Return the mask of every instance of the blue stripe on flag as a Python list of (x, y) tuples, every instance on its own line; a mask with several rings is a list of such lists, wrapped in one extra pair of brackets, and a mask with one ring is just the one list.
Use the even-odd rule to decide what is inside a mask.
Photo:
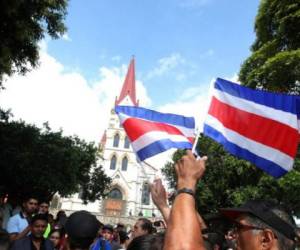
[(167, 150), (172, 148), (185, 149), (190, 149), (192, 148), (192, 144), (188, 142), (176, 142), (172, 141), (169, 139), (164, 139), (152, 143), (143, 148), (136, 152), (140, 160), (142, 161), (157, 154), (161, 153)]
[(195, 127), (195, 121), (193, 117), (187, 117), (179, 115), (166, 113), (166, 114), (162, 113), (152, 110), (134, 106), (116, 106), (115, 109), (116, 113), (123, 113), (129, 116), (139, 118), (156, 122), (166, 123), (170, 124), (184, 127), (194, 129)]
[(273, 162), (258, 156), (254, 154), (248, 150), (238, 146), (235, 144), (227, 140), (221, 133), (210, 126), (206, 124), (204, 126), (204, 134), (210, 137), (224, 146), (224, 148), (232, 154), (238, 157), (249, 161), (255, 165), (269, 174), (276, 178), (278, 178), (282, 176), (287, 173), (287, 171), (278, 165)]
[(296, 106), (295, 103), (297, 96), (278, 93), (274, 93), (261, 90), (256, 90), (222, 79), (217, 77), (215, 84), (215, 88), (219, 90), (227, 93), (231, 95), (251, 101), (263, 105), (276, 109), (295, 114), (297, 114)]

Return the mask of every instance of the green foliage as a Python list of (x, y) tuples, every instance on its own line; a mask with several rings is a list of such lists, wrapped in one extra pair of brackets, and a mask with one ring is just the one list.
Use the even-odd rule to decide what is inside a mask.
[(98, 150), (92, 143), (88, 143), (76, 137), (67, 137), (62, 135), (62, 131), (58, 132), (52, 132), (47, 123), (42, 130), (33, 125), (26, 124), (22, 121), (15, 122), (2, 119), (0, 122), (0, 167), (1, 171), (0, 194), (7, 194), (19, 201), (30, 194), (42, 199), (50, 200), (56, 192), (63, 196), (68, 196), (78, 191), (81, 186), (83, 189), (83, 197), (84, 201), (92, 201), (99, 198), (104, 195), (104, 191), (109, 185), (111, 180), (105, 174), (101, 166), (96, 165), (98, 157)]
[(297, 94), (300, 93), (300, 42), (300, 1), (282, 0), (262, 0), (260, 5), (255, 24), (256, 40), (252, 46), (252, 53), (248, 59), (242, 65), (239, 75), (239, 80), (245, 85), (254, 88), (260, 88), (274, 91)]
[(24, 74), (32, 67), (37, 67), (39, 55), (38, 52), (38, 42), (44, 37), (46, 33), (53, 38), (58, 38), (67, 30), (63, 22), (66, 16), (67, 0), (10, 0), (8, 1), (0, 1), (0, 35), (1, 39), (0, 48), (0, 87), (1, 87), (4, 74), (10, 75), (16, 72)]
[[(197, 205), (201, 214), (207, 214), (217, 212), (220, 207), (227, 207), (238, 206), (250, 199), (271, 199), (287, 205), (294, 213), (300, 212), (300, 199), (299, 195), (300, 191), (300, 163), (298, 157), (295, 164), (295, 169), (280, 179), (276, 180), (248, 162), (243, 160), (240, 160), (226, 152), (223, 147), (207, 137), (200, 136), (197, 147), (201, 155), (208, 155), (205, 174), (197, 186), (196, 195)], [(174, 163), (168, 162), (162, 170), (169, 183), (171, 188), (176, 188), (176, 177)], [(173, 157), (175, 163), (182, 155), (182, 151), (176, 151)]]

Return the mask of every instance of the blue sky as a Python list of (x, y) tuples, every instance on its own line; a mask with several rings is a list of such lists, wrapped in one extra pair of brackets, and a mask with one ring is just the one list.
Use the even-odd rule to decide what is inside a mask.
[[(259, 1), (255, 0), (242, 1), (238, 0), (168, 0), (155, 1), (151, 0), (107, 0), (103, 1), (93, 0), (83, 2), (74, 0), (70, 2), (66, 23), (68, 27), (68, 36), (72, 39), (69, 43), (63, 40), (49, 41), (48, 52), (69, 68), (77, 68), (90, 82), (97, 77), (99, 67), (127, 64), (132, 54), (136, 56), (136, 70), (137, 78), (143, 81), (155, 106), (167, 103), (185, 88), (207, 83), (212, 77), (229, 77), (238, 72), (240, 65), (249, 54), (249, 48), (254, 39), (253, 24)], [(158, 61), (162, 58), (167, 58), (173, 55), (179, 55), (178, 63), (171, 69), (151, 77), (147, 77), (148, 73), (158, 67)]]
[(61, 128), (68, 134), (76, 134), (87, 140), (99, 141), (104, 130), (107, 126), (110, 110), (113, 106), (115, 96), (119, 94), (131, 56), (135, 55), (136, 63), (137, 95), (142, 106), (149, 107), (157, 110), (195, 116), (199, 124), (203, 121), (209, 101), (208, 89), (213, 78), (220, 77), (235, 80), (241, 64), (250, 53), (249, 49), (255, 38), (254, 29), (254, 22), (258, 7), (259, 0), (162, 0), (158, 1), (148, 0), (90, 0), (86, 1), (70, 0), (66, 22), (69, 31), (59, 40), (44, 39), (40, 45), (40, 67), (24, 76), (14, 76), (8, 79), (5, 85), (7, 90), (0, 92), (0, 106), (11, 109), (15, 117), (40, 126), (47, 120), (54, 130)]

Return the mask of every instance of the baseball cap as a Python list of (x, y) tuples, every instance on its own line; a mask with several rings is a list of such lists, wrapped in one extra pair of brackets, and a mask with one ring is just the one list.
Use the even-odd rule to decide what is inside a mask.
[[(258, 218), (271, 227), (287, 237), (288, 239), (294, 240), (297, 238), (295, 225), (292, 224), (284, 220), (274, 213), (272, 209), (279, 207), (274, 203), (269, 201), (259, 200), (250, 200), (240, 207), (234, 208), (224, 208), (220, 209), (221, 213), (232, 220), (236, 220), (240, 215), (245, 214), (250, 214)], [(290, 221), (293, 221), (292, 217)], [(285, 211), (282, 208), (281, 210)]]
[(113, 231), (113, 226), (109, 224), (107, 224), (103, 226), (102, 230), (107, 230), (111, 232), (112, 234), (114, 230)]
[(95, 218), (97, 217), (88, 212), (83, 210), (81, 211), (75, 212), (72, 214), (70, 216), (67, 220), (65, 226), (66, 231), (69, 237), (75, 239), (94, 238), (96, 237), (100, 227), (100, 222)]

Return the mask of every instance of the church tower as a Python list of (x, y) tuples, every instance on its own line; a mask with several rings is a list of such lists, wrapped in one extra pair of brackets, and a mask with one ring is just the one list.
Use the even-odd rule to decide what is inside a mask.
[(136, 156), (132, 149), (129, 141), (116, 113), (114, 111), (115, 105), (125, 105), (138, 106), (138, 102), (136, 98), (135, 69), (135, 62), (133, 57), (129, 66), (128, 71), (119, 96), (116, 99), (111, 110), (108, 126), (103, 135), (100, 142), (100, 147), (103, 158), (98, 164), (102, 165), (105, 172), (112, 180), (112, 184), (106, 199), (96, 201), (93, 203), (83, 204), (80, 198), (80, 193), (76, 194), (71, 197), (63, 198), (56, 202), (58, 205), (52, 210), (64, 209), (68, 214), (80, 210), (86, 210), (95, 214), (102, 223), (108, 223), (115, 224), (120, 222), (132, 226), (138, 217), (146, 217), (153, 218), (161, 215), (151, 200), (148, 184), (153, 181), (158, 172), (155, 168), (145, 164), (137, 162)]
[[(100, 202), (100, 212), (103, 216), (103, 220), (113, 223), (119, 222), (121, 218), (142, 216), (147, 217), (153, 217), (158, 215), (158, 211), (152, 202), (149, 191), (149, 182), (152, 182), (158, 170), (148, 165), (143, 165), (137, 162), (136, 156), (131, 147), (130, 142), (124, 130), (121, 125), (118, 117), (113, 108), (111, 111), (108, 127), (103, 135), (100, 146), (103, 154), (103, 167), (107, 175), (112, 178), (112, 182), (111, 189), (107, 198)], [(133, 57), (129, 66), (128, 71), (119, 96), (115, 99), (115, 106), (119, 105), (138, 106), (138, 101), (136, 97), (135, 70), (135, 61)]]

